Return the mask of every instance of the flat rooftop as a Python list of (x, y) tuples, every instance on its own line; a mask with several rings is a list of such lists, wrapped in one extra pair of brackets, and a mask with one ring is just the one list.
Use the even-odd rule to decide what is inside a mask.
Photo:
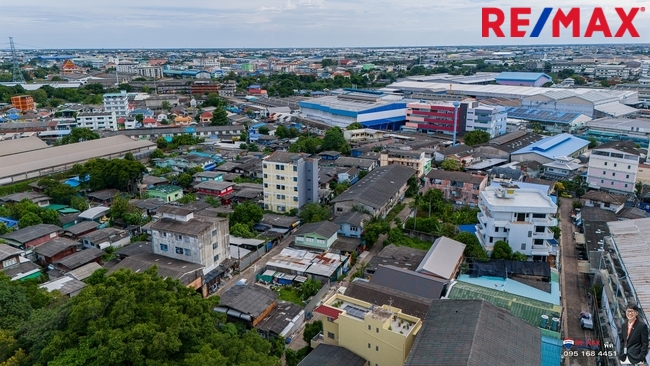
[(514, 197), (508, 198), (501, 198), (497, 197), (497, 189), (493, 189), (492, 187), (488, 187), (488, 189), (481, 192), (481, 195), (487, 204), (488, 204), (494, 208), (524, 208), (528, 207), (552, 209), (557, 210), (557, 205), (552, 202), (550, 198), (539, 191), (535, 189), (514, 189)]

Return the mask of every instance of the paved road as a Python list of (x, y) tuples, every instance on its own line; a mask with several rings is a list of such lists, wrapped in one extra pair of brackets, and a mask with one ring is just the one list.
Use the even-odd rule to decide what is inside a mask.
[[(562, 304), (564, 309), (563, 326), (563, 337), (575, 339), (596, 339), (595, 333), (590, 330), (583, 330), (580, 325), (579, 317), (581, 312), (586, 311), (590, 311), (587, 298), (588, 286), (585, 275), (578, 272), (578, 266), (577, 253), (572, 234), (577, 230), (571, 222), (570, 215), (572, 208), (572, 199), (560, 198), (561, 256), (561, 270), (560, 274), (562, 297)], [(565, 365), (572, 366), (596, 366), (595, 358), (583, 357), (574, 357), (565, 359)]]

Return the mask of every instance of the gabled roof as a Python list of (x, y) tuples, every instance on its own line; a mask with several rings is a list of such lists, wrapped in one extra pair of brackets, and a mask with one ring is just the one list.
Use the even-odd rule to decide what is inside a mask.
[(0, 243), (0, 261), (9, 258), (13, 256), (20, 255), (24, 251), (17, 248), (13, 247), (12, 246)]
[(636, 145), (633, 141), (629, 140), (614, 140), (601, 144), (592, 150), (602, 150), (611, 149), (620, 151), (628, 154), (635, 155), (640, 155), (638, 150), (636, 149)]
[(59, 226), (47, 224), (39, 224), (37, 225), (31, 226), (24, 228), (5, 234), (1, 236), (2, 238), (23, 244), (33, 240), (62, 230)]
[(297, 366), (363, 366), (366, 364), (366, 360), (360, 357), (354, 353), (342, 347), (321, 343), (302, 360)]
[(550, 159), (560, 156), (569, 156), (588, 145), (589, 141), (580, 138), (572, 135), (565, 133), (547, 137), (530, 145), (511, 153), (511, 155), (534, 153)]
[(483, 180), (487, 179), (486, 176), (474, 175), (470, 173), (466, 172), (454, 171), (447, 171), (438, 169), (436, 170), (432, 170), (425, 176), (430, 179), (435, 179), (475, 184), (479, 184), (483, 182)]
[(359, 227), (364, 221), (370, 218), (370, 216), (364, 213), (357, 211), (349, 211), (337, 217), (333, 220), (334, 223), (339, 225), (344, 224), (348, 224)]
[(403, 186), (407, 184), (409, 178), (415, 174), (415, 170), (406, 166), (396, 165), (388, 165), (390, 166), (380, 167), (373, 170), (355, 184), (332, 200), (333, 203), (339, 202), (352, 201), (378, 209), (385, 205)]
[(56, 263), (61, 265), (71, 270), (75, 269), (95, 260), (103, 255), (104, 251), (100, 249), (94, 248), (90, 248), (78, 252), (64, 258), (56, 262)]
[(321, 221), (323, 222), (310, 223), (302, 225), (295, 233), (296, 235), (315, 234), (325, 238), (329, 238), (338, 233), (339, 226), (331, 222), (327, 221)]
[(496, 76), (495, 80), (506, 80), (529, 81), (536, 81), (541, 78), (546, 78), (552, 80), (550, 76), (544, 73), (532, 72), (502, 72)]
[(230, 308), (249, 315), (254, 318), (258, 317), (276, 301), (278, 297), (277, 293), (269, 289), (256, 285), (235, 285), (221, 295), (220, 306)]
[(380, 306), (386, 304), (402, 310), (403, 313), (423, 319), (426, 315), (431, 304), (432, 300), (424, 297), (414, 295), (397, 289), (379, 285), (374, 283), (363, 280), (356, 280), (349, 284), (345, 292), (345, 295)]
[(622, 205), (627, 201), (626, 197), (619, 195), (612, 194), (604, 191), (591, 190), (582, 196), (581, 195), (581, 199), (595, 201), (617, 205)]
[(440, 298), (445, 287), (449, 281), (445, 279), (429, 276), (410, 270), (390, 265), (379, 265), (372, 277), (370, 281), (371, 283), (403, 291), (407, 293), (432, 300)]
[(78, 235), (89, 231), (97, 228), (100, 224), (94, 221), (83, 221), (79, 223), (71, 226), (65, 229), (65, 231), (70, 233), (74, 235)]
[(539, 329), (513, 316), (509, 312), (483, 300), (446, 300), (434, 300), (428, 312), (423, 326), (417, 336), (404, 366), (429, 366), (434, 364), (438, 366), (485, 365), (541, 365), (541, 333)]
[(62, 252), (72, 247), (79, 245), (79, 243), (75, 241), (65, 238), (57, 237), (35, 248), (34, 252), (50, 258), (61, 252)]
[(454, 277), (456, 268), (463, 255), (466, 245), (455, 240), (442, 236), (435, 241), (418, 267), (417, 266), (416, 272), (433, 275), (447, 279), (451, 279)]

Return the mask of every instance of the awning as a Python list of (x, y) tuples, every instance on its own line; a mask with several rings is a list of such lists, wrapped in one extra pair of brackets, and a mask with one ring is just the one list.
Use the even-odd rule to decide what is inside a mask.
[(549, 252), (545, 250), (533, 250), (532, 252), (531, 250), (531, 255), (534, 256), (548, 256), (549, 254)]

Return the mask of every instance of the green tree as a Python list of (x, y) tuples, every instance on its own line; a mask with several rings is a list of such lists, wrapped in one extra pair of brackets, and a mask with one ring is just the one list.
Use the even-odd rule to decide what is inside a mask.
[(230, 235), (232, 236), (244, 238), (252, 238), (256, 237), (256, 234), (252, 233), (248, 225), (241, 223), (237, 223), (231, 227), (230, 230)]
[(354, 122), (352, 123), (345, 128), (348, 130), (362, 129), (364, 128), (362, 124), (358, 122)]
[(346, 143), (342, 130), (338, 127), (334, 127), (329, 129), (325, 132), (325, 136), (322, 142), (322, 150), (327, 151), (332, 151), (330, 150), (339, 151)]
[(213, 111), (213, 116), (211, 120), (211, 125), (216, 126), (224, 126), (229, 124), (227, 113), (225, 109), (221, 107), (219, 107)]
[(1, 222), (0, 223), (0, 235), (3, 235), (11, 231), (11, 229), (5, 224)]
[(334, 60), (325, 58), (321, 60), (321, 65), (323, 68), (331, 66), (333, 66), (337, 63)]
[(168, 147), (168, 141), (163, 137), (159, 137), (156, 141), (156, 142), (158, 149), (164, 149)]
[(464, 251), (464, 255), (466, 258), (482, 260), (487, 260), (488, 258), (487, 254), (485, 250), (481, 245), (478, 239), (475, 234), (467, 232), (461, 232), (454, 237), (454, 240), (458, 241), (465, 244), (466, 246)]
[(463, 141), (466, 145), (473, 146), (485, 143), (490, 140), (490, 135), (487, 131), (475, 130), (466, 133), (463, 137)]
[(181, 204), (188, 204), (196, 201), (197, 200), (196, 195), (192, 193), (187, 193), (189, 194), (186, 194), (181, 198), (177, 201)]
[(161, 106), (164, 111), (170, 111), (171, 109), (171, 105), (168, 100), (167, 102), (166, 100), (162, 102)]
[(512, 259), (513, 253), (512, 249), (508, 243), (502, 240), (498, 240), (494, 245), (491, 255), (491, 259), (503, 259), (508, 260)]
[(330, 210), (326, 207), (314, 202), (306, 204), (302, 207), (298, 216), (302, 223), (311, 223), (316, 222), (327, 221), (330, 217)]
[(269, 135), (269, 128), (265, 126), (263, 126), (258, 129), (258, 132), (263, 135)]
[(89, 129), (85, 128), (73, 128), (71, 132), (67, 135), (63, 137), (59, 140), (61, 145), (65, 145), (84, 141), (88, 141), (100, 138), (99, 134)]
[(193, 176), (187, 173), (183, 173), (179, 175), (177, 179), (178, 183), (181, 187), (186, 188), (186, 189), (191, 187), (193, 180)]
[(41, 209), (38, 215), (41, 219), (42, 223), (60, 226), (61, 225), (59, 213), (55, 210), (51, 209)]
[(303, 332), (303, 340), (309, 345), (312, 339), (318, 334), (323, 331), (323, 325), (322, 321), (318, 320), (311, 323), (309, 323), (305, 324), (305, 328)]
[(451, 159), (447, 159), (443, 160), (440, 166), (441, 169), (449, 171), (459, 171), (461, 167), (459, 162), (457, 160)]
[(262, 220), (263, 215), (263, 211), (257, 204), (249, 202), (244, 202), (234, 206), (233, 211), (230, 216), (230, 223), (231, 227), (238, 223), (243, 224), (250, 228)]
[(49, 178), (44, 178), (39, 181), (39, 186), (44, 188), (44, 193), (52, 199), (54, 203), (66, 205), (70, 204), (72, 199), (78, 195), (78, 193), (76, 189), (57, 180)]
[(310, 297), (315, 296), (322, 287), (322, 283), (314, 279), (308, 279), (300, 285), (300, 291), (302, 300), (305, 301), (309, 299)]
[(152, 158), (150, 159), (160, 159), (165, 157), (164, 152), (159, 148), (158, 148), (153, 151), (152, 152), (150, 157)]
[(31, 226), (37, 225), (43, 223), (43, 220), (36, 214), (32, 212), (27, 212), (26, 214), (21, 217), (18, 223), (18, 225), (21, 229), (24, 228)]
[(75, 209), (83, 212), (89, 208), (89, 205), (88, 201), (84, 198), (79, 196), (75, 196), (74, 198), (73, 196), (70, 202), (70, 206)]
[(599, 144), (598, 140), (594, 137), (592, 136), (588, 138), (589, 143), (588, 148), (591, 149), (592, 149), (598, 146)]
[(288, 138), (289, 136), (289, 130), (286, 126), (282, 125), (278, 125), (276, 129), (275, 134), (278, 138)]
[(108, 212), (108, 215), (113, 223), (118, 220), (124, 220), (128, 214), (139, 213), (139, 210), (131, 203), (129, 199), (117, 193), (113, 198), (112, 203)]

